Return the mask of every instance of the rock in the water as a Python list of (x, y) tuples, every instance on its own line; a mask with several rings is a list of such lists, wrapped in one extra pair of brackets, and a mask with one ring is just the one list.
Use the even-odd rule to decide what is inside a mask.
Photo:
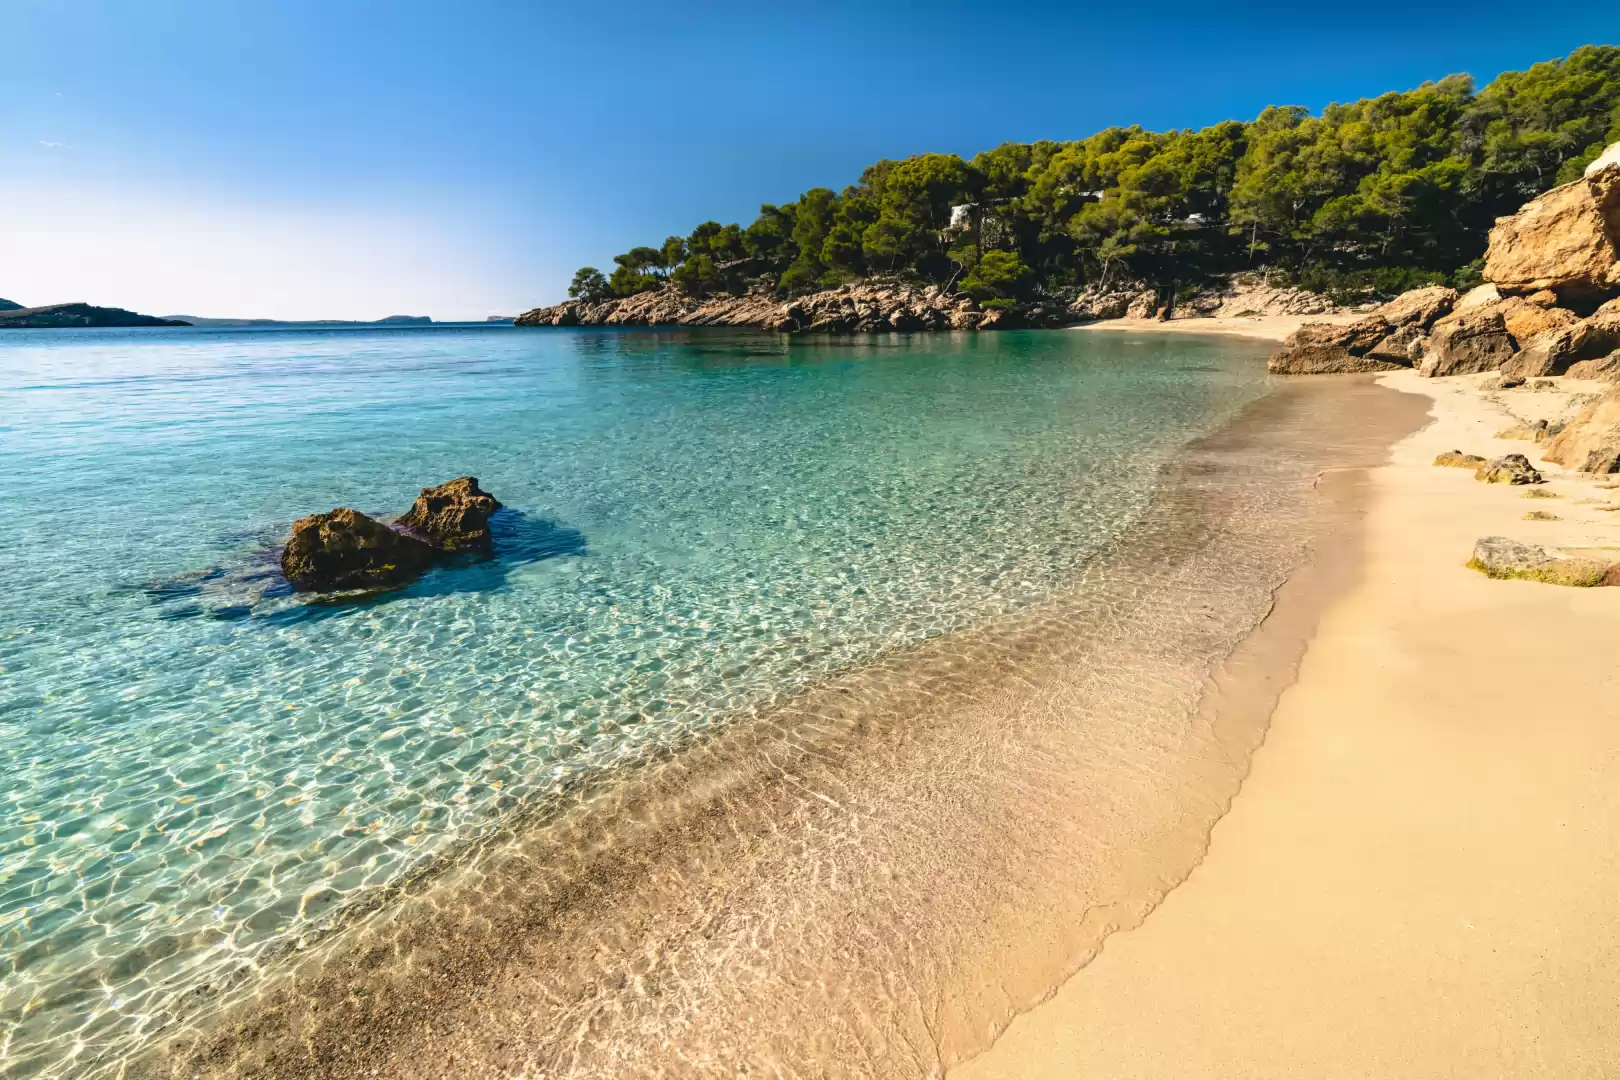
[(1515, 353), (1515, 344), (1501, 313), (1487, 304), (1458, 310), (1436, 322), (1428, 340), (1420, 373), (1427, 378), (1477, 373), (1500, 369)]
[(1620, 387), (1616, 387), (1588, 405), (1567, 424), (1564, 429), (1550, 440), (1542, 456), (1547, 460), (1576, 470), (1606, 474), (1620, 472)]
[(1605, 161), (1613, 146), (1578, 180), (1553, 189), (1524, 205), (1515, 215), (1498, 219), (1490, 234), (1483, 276), (1505, 293), (1523, 295), (1552, 289), (1564, 304), (1593, 304), (1620, 292), (1620, 254), (1615, 241), (1620, 235), (1620, 161)]
[(1542, 476), (1523, 454), (1508, 454), (1488, 462), (1476, 471), (1475, 478), (1486, 483), (1501, 483), (1513, 485), (1538, 484), (1542, 482)]
[(1303, 325), (1286, 339), (1282, 348), (1268, 360), (1268, 370), (1277, 374), (1324, 374), (1373, 372), (1397, 369), (1407, 364), (1367, 354), (1390, 336), (1391, 325), (1379, 315), (1370, 315), (1352, 324), (1310, 323)]
[(1569, 586), (1590, 587), (1604, 584), (1609, 564), (1599, 560), (1555, 556), (1543, 548), (1526, 544), (1501, 536), (1478, 539), (1468, 566), (1495, 579), (1522, 579)]
[(281, 568), (288, 581), (299, 591), (327, 591), (388, 588), (410, 581), (432, 564), (437, 554), (432, 546), (349, 508), (338, 508), (329, 513), (311, 515), (294, 522), (289, 540), (281, 555)]
[(1438, 455), (1432, 463), (1436, 466), (1467, 468), (1476, 470), (1486, 464), (1486, 458), (1476, 455), (1466, 454), (1459, 450), (1451, 450)]
[(408, 513), (398, 519), (395, 524), (410, 530), (438, 548), (449, 551), (488, 549), (490, 545), (489, 516), (502, 507), (500, 503), (480, 488), (476, 477), (460, 477), (434, 488), (424, 488)]

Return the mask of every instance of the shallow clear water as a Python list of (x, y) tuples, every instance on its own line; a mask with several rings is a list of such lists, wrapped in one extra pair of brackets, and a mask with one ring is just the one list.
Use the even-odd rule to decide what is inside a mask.
[[(797, 340), (727, 330), (677, 333), (476, 329), (12, 332), (0, 339), (0, 546), (0, 761), (0, 1005), (7, 1075), (66, 1074), (145, 1035), (165, 1003), (334, 918), (343, 907), (557, 786), (789, 695), (884, 652), (1025, 608), (1065, 586), (1144, 510), (1168, 454), (1218, 425), (1264, 390), (1263, 347), (1244, 342), (1044, 332)], [(371, 602), (333, 606), (290, 595), (274, 571), (274, 547), (294, 517), (344, 504), (378, 514), (403, 512), (419, 487), (471, 472), (502, 501), (495, 560), (439, 569), (415, 585)]]

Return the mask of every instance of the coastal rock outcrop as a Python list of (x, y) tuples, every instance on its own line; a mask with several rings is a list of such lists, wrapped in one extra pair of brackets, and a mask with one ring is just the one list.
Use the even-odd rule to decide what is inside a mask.
[(1571, 365), (1565, 374), (1570, 378), (1577, 379), (1620, 381), (1620, 348), (1605, 357), (1589, 360), (1580, 361)]
[(1601, 560), (1579, 557), (1557, 556), (1543, 548), (1499, 536), (1478, 539), (1467, 565), (1491, 578), (1532, 580), (1552, 584), (1581, 587), (1591, 587), (1605, 584), (1611, 564)]
[(1614, 145), (1588, 167), (1583, 178), (1555, 188), (1530, 201), (1514, 215), (1498, 219), (1490, 234), (1483, 275), (1506, 295), (1526, 295), (1550, 289), (1565, 305), (1588, 310), (1604, 299), (1620, 294), (1620, 144)]
[(1456, 310), (1435, 323), (1425, 348), (1420, 374), (1427, 377), (1435, 377), (1475, 373), (1497, 370), (1514, 355), (1516, 348), (1502, 315), (1491, 303)]
[(1616, 387), (1589, 404), (1566, 424), (1562, 431), (1550, 440), (1542, 456), (1548, 461), (1581, 471), (1606, 474), (1620, 472), (1620, 387)]
[(1301, 327), (1286, 339), (1281, 349), (1268, 360), (1268, 370), (1275, 374), (1320, 374), (1353, 373), (1393, 370), (1406, 364), (1369, 355), (1372, 350), (1391, 335), (1392, 326), (1379, 315), (1372, 315), (1351, 324), (1309, 323)]
[(338, 508), (328, 513), (310, 515), (295, 522), (279, 562), (284, 576), (298, 591), (328, 591), (389, 588), (410, 581), (431, 565), (439, 553), (427, 542), (389, 527), (364, 514), (349, 508)]
[(503, 505), (480, 488), (476, 478), (468, 475), (431, 488), (424, 488), (407, 513), (396, 520), (395, 524), (426, 540), (437, 548), (448, 551), (486, 550), (492, 545), (488, 518)]
[(985, 312), (968, 296), (948, 293), (937, 286), (921, 287), (899, 282), (868, 282), (829, 289), (782, 302), (767, 292), (756, 292), (740, 297), (727, 295), (698, 299), (669, 286), (629, 296), (592, 303), (576, 300), (527, 312), (516, 319), (518, 326), (562, 326), (585, 325), (622, 326), (754, 326), (784, 332), (869, 332), (988, 328), (1006, 321), (999, 312)]
[(1584, 320), (1571, 319), (1566, 325), (1538, 334), (1525, 343), (1523, 349), (1501, 368), (1503, 376), (1513, 379), (1525, 379), (1565, 374), (1575, 363), (1602, 358), (1620, 347), (1620, 314), (1601, 313)]

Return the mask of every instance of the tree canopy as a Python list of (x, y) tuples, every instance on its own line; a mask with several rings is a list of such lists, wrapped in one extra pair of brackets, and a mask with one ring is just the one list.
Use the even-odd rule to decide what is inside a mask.
[[(948, 153), (877, 162), (841, 192), (815, 187), (790, 204), (764, 205), (751, 225), (703, 222), (689, 234), (618, 255), (606, 288), (621, 297), (671, 282), (696, 296), (761, 288), (792, 296), (877, 274), (958, 287), (987, 302), (1002, 303), (1130, 278), (1170, 285), (1243, 269), (1264, 269), (1314, 287), (1386, 291), (1440, 281), (1467, 284), (1482, 257), (1490, 224), (1542, 190), (1573, 179), (1608, 144), (1620, 140), (1620, 47), (1585, 46), (1562, 59), (1503, 74), (1477, 93), (1470, 76), (1456, 75), (1410, 90), (1328, 107), (1318, 116), (1299, 106), (1271, 106), (1253, 120), (1164, 133), (1116, 126), (1075, 142), (1007, 143), (967, 160)], [(574, 279), (580, 295), (601, 295), (601, 275), (587, 267)]]

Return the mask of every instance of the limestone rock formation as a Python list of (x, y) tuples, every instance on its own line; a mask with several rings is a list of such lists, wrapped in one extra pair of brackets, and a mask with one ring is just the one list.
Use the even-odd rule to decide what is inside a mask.
[(1620, 381), (1620, 348), (1605, 357), (1580, 361), (1571, 365), (1565, 374), (1570, 378), (1577, 379)]
[(1561, 375), (1577, 362), (1600, 359), (1620, 347), (1620, 314), (1601, 313), (1584, 320), (1574, 320), (1562, 327), (1537, 335), (1528, 341), (1520, 353), (1501, 368), (1505, 377), (1521, 379)]
[(671, 286), (594, 303), (576, 300), (527, 312), (516, 319), (518, 326), (562, 326), (585, 325), (622, 326), (755, 326), (783, 332), (871, 332), (985, 328), (1005, 323), (1003, 317), (992, 319), (968, 296), (948, 293), (936, 286), (919, 287), (911, 284), (869, 281), (814, 293), (785, 302), (765, 292), (697, 299)]
[(1275, 374), (1320, 374), (1353, 373), (1392, 370), (1406, 365), (1402, 363), (1367, 355), (1389, 336), (1393, 327), (1379, 315), (1370, 315), (1352, 324), (1309, 323), (1301, 327), (1286, 339), (1281, 349), (1268, 360), (1268, 370)]
[(280, 561), (283, 574), (298, 591), (328, 591), (389, 588), (410, 581), (431, 565), (437, 556), (435, 549), (424, 541), (391, 528), (351, 508), (339, 508), (328, 513), (311, 515), (295, 522)]
[(1433, 286), (1408, 291), (1379, 307), (1374, 313), (1395, 327), (1415, 326), (1426, 332), (1439, 319), (1450, 313), (1461, 297), (1457, 290), (1442, 286)]
[(1620, 387), (1616, 387), (1588, 405), (1569, 422), (1560, 433), (1550, 440), (1543, 454), (1545, 460), (1577, 470), (1604, 474), (1620, 472)]
[(1434, 377), (1479, 373), (1498, 369), (1515, 354), (1515, 343), (1500, 312), (1491, 303), (1461, 308), (1435, 323), (1424, 352), (1420, 375)]
[(475, 477), (468, 476), (455, 479), (437, 487), (424, 488), (408, 513), (396, 520), (395, 524), (424, 539), (439, 549), (450, 551), (487, 550), (491, 544), (489, 516), (502, 507), (500, 503), (480, 488)]
[(1438, 455), (1432, 463), (1436, 466), (1466, 468), (1476, 470), (1485, 465), (1487, 459), (1477, 455), (1466, 454), (1459, 450), (1451, 450)]
[(1588, 310), (1604, 299), (1620, 294), (1620, 143), (1593, 162), (1581, 179), (1553, 189), (1530, 201), (1513, 216), (1498, 219), (1490, 234), (1483, 276), (1504, 294), (1525, 295), (1551, 289), (1563, 304)]
[(1582, 587), (1604, 585), (1609, 563), (1588, 558), (1555, 556), (1542, 547), (1525, 544), (1500, 535), (1478, 539), (1467, 565), (1493, 578), (1530, 580), (1553, 584)]
[(1514, 485), (1538, 484), (1543, 482), (1543, 478), (1524, 455), (1515, 453), (1502, 456), (1490, 461), (1476, 471), (1475, 478), (1486, 483), (1498, 483)]

